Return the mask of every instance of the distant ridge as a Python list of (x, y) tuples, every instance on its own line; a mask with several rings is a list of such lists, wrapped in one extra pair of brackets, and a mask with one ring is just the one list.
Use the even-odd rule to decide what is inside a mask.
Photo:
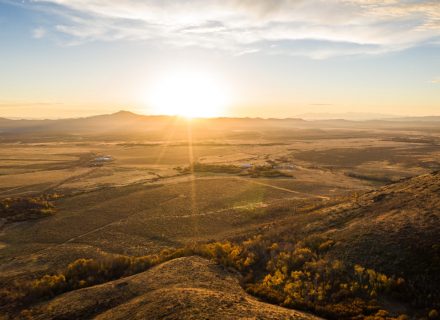
[(395, 115), (375, 113), (350, 112), (346, 113), (304, 113), (297, 116), (301, 118), (307, 120), (343, 120), (356, 121), (379, 120), (389, 119), (396, 118), (400, 118)]
[[(280, 118), (272, 117), (268, 118), (256, 117), (227, 117), (197, 118), (194, 119), (207, 121), (212, 120), (231, 120), (254, 121), (300, 121), (304, 122), (311, 121), (354, 121), (358, 122), (373, 121), (421, 121), (425, 122), (434, 121), (440, 121), (440, 116), (399, 116), (387, 114), (361, 113), (350, 112), (348, 113), (308, 113), (300, 114), (295, 117)], [(51, 121), (55, 122), (64, 121), (79, 121), (84, 120), (105, 118), (108, 119), (171, 119), (180, 118), (179, 116), (169, 115), (149, 115), (139, 114), (125, 110), (121, 110), (116, 112), (108, 114), (101, 114), (83, 117), (64, 118), (56, 119), (38, 119), (12, 118), (0, 117), (0, 121), (31, 122), (46, 122)]]
[(440, 121), (440, 116), (422, 116), (418, 117), (405, 117), (391, 118), (386, 120), (393, 121), (428, 121), (426, 122), (435, 121)]
[[(44, 135), (48, 137), (53, 137), (62, 135), (73, 136), (103, 134), (113, 137), (131, 134), (148, 134), (162, 140), (163, 134), (172, 128), (180, 130), (180, 138), (187, 136), (187, 119), (178, 116), (156, 115), (142, 115), (128, 111), (122, 110), (115, 113), (78, 118), (72, 118), (53, 120), (17, 120), (0, 118), (0, 137), (10, 134), (21, 135)], [(365, 129), (378, 128), (386, 130), (399, 128), (404, 130), (410, 128), (439, 128), (440, 116), (429, 116), (427, 117), (408, 117), (357, 121), (344, 119), (306, 120), (298, 118), (232, 118), (225, 117), (213, 118), (197, 118), (190, 122), (193, 131), (198, 133), (201, 137), (207, 133), (217, 131), (220, 127), (224, 130), (231, 132), (246, 131), (255, 133), (262, 130), (322, 130), (335, 128), (342, 129)]]
[[(74, 117), (54, 119), (37, 119), (15, 118), (5, 118), (0, 117), (0, 120), (17, 121), (59, 121), (80, 120), (102, 118), (151, 118), (155, 119), (162, 118), (184, 118), (177, 115), (160, 115), (140, 114), (125, 110), (121, 110), (116, 112), (108, 114), (101, 114), (82, 117)], [(206, 118), (202, 117), (198, 118), (196, 117), (193, 119), (202, 120), (234, 120), (273, 121), (307, 121), (297, 117), (278, 118), (246, 117), (226, 117), (222, 116), (220, 117), (212, 117)]]

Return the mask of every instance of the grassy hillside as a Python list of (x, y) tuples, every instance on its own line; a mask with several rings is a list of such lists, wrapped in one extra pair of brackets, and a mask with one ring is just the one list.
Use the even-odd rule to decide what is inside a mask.
[[(31, 307), (31, 311), (22, 311), (21, 315), (34, 314), (41, 318), (67, 318), (71, 315), (88, 314), (101, 315), (105, 318), (124, 318), (130, 308), (139, 317), (153, 310), (159, 318), (167, 306), (173, 310), (170, 314), (187, 318), (193, 312), (199, 314), (197, 318), (246, 314), (264, 315), (268, 318), (285, 318), (289, 314), (283, 309), (272, 309), (247, 303), (249, 297), (235, 299), (243, 295), (237, 288), (237, 277), (233, 289), (219, 292), (213, 277), (200, 281), (201, 270), (209, 263), (197, 258), (184, 259), (175, 257), (198, 255), (215, 261), (222, 266), (240, 272), (242, 288), (266, 301), (286, 307), (312, 312), (330, 319), (404, 319), (410, 317), (436, 316), (436, 311), (440, 306), (440, 252), (439, 248), (440, 228), (440, 172), (420, 176), (383, 187), (377, 190), (329, 201), (305, 200), (301, 202), (288, 200), (271, 204), (266, 210), (278, 219), (267, 222), (258, 229), (226, 241), (194, 244), (182, 249), (173, 249), (154, 256), (135, 258), (117, 256), (91, 260), (78, 260), (58, 275), (48, 275), (8, 292), (8, 299), (14, 303), (18, 310)], [(126, 286), (132, 280), (121, 280), (97, 286), (93, 285), (142, 272), (154, 265), (160, 265), (139, 275), (147, 289), (150, 284), (163, 291), (163, 296), (137, 291), (129, 298), (112, 300), (115, 294), (112, 290)], [(168, 283), (183, 285), (185, 290), (169, 290)], [(35, 307), (35, 302), (46, 300), (68, 291), (63, 295)], [(204, 289), (197, 288), (202, 281)]]
[(18, 317), (25, 319), (77, 319), (81, 318), (110, 319), (226, 319), (252, 318), (306, 320), (318, 318), (308, 314), (271, 305), (257, 300), (244, 292), (239, 283), (239, 275), (205, 259), (194, 257), (178, 258), (133, 276), (91, 287), (73, 291), (60, 296), (39, 305), (31, 310), (23, 310)]
[[(351, 199), (307, 213), (296, 213), (280, 222), (273, 223), (270, 228), (256, 239), (236, 243), (245, 256), (252, 257), (255, 263), (243, 268), (249, 277), (249, 289), (256, 294), (277, 303), (305, 309), (309, 309), (335, 319), (354, 316), (358, 313), (365, 314), (377, 307), (386, 308), (403, 313), (417, 310), (424, 314), (440, 305), (440, 176), (438, 172), (421, 176), (394, 184), (360, 195), (354, 195)], [(390, 308), (389, 301), (399, 301)], [(357, 303), (359, 298), (366, 304)]]

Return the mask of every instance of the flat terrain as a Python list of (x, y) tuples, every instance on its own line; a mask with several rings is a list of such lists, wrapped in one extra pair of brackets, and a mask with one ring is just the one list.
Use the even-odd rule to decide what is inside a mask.
[[(28, 123), (12, 132), (10, 121), (0, 131), (0, 199), (37, 196), (43, 194), (59, 194), (53, 201), (56, 212), (51, 217), (11, 223), (0, 219), (0, 283), (9, 284), (19, 279), (29, 279), (59, 271), (77, 258), (97, 258), (110, 254), (120, 254), (138, 256), (157, 253), (164, 249), (183, 247), (188, 244), (246, 238), (270, 229), (274, 222), (287, 220), (293, 212), (306, 206), (330, 206), (336, 199), (351, 198), (400, 180), (425, 174), (440, 169), (440, 133), (435, 124), (395, 123), (307, 123), (298, 119), (291, 123), (273, 123), (266, 124), (229, 122), (224, 128), (195, 123), (186, 126), (193, 126), (191, 134), (185, 129), (169, 130), (169, 123), (153, 130), (127, 134), (98, 132), (60, 133), (59, 128), (32, 132)], [(357, 263), (364, 262), (387, 272), (385, 265), (371, 263), (355, 256), (362, 243), (369, 243), (375, 230), (382, 228), (382, 216), (374, 217), (374, 227), (356, 230), (358, 236), (346, 247), (336, 245), (332, 254)], [(240, 292), (237, 284), (233, 299), (227, 303), (237, 315), (244, 308), (257, 318), (259, 310), (266, 310), (265, 317), (302, 319), (300, 315), (273, 307), (260, 307), (256, 301)], [(187, 306), (174, 315), (187, 317), (195, 311), (201, 319), (205, 315), (200, 308), (192, 309), (215, 297), (222, 297), (222, 292), (201, 291), (198, 286), (177, 288)], [(123, 303), (99, 315), (103, 318), (125, 318), (132, 307), (150, 301), (147, 291), (141, 291)], [(347, 238), (344, 233), (368, 223), (352, 221), (338, 232), (328, 226), (335, 222), (325, 213), (321, 218), (327, 225), (321, 229), (334, 237)], [(147, 303), (137, 316), (141, 317), (161, 305), (156, 316), (166, 317), (167, 297), (174, 296), (164, 284), (163, 303)], [(82, 294), (99, 290), (109, 295), (118, 283), (103, 284), (99, 289), (92, 288), (66, 294), (71, 303), (83, 303)], [(267, 168), (283, 174), (276, 177), (262, 175), (253, 177), (242, 173), (256, 167)], [(206, 268), (215, 273), (209, 262), (188, 258), (179, 262)], [(192, 163), (220, 167), (215, 171), (191, 171)], [(302, 230), (310, 222), (306, 220), (290, 221), (289, 230)], [(402, 216), (390, 212), (396, 227), (403, 232), (411, 226), (397, 225)], [(63, 296), (53, 302), (55, 312), (65, 304)], [(134, 277), (129, 283), (140, 277), (149, 278), (155, 269)], [(371, 254), (383, 252), (383, 248), (370, 247)], [(241, 168), (241, 173), (229, 173), (227, 168)], [(388, 238), (390, 246), (397, 244)], [(405, 263), (405, 257), (395, 263)], [(276, 210), (288, 206), (290, 210)], [(219, 317), (229, 315), (226, 310)]]
[[(326, 199), (343, 194), (364, 191), (406, 177), (429, 172), (437, 163), (440, 146), (357, 138), (356, 139), (299, 141), (280, 145), (244, 145), (231, 143), (226, 146), (193, 146), (191, 157), (187, 145), (122, 146), (118, 143), (92, 143), (88, 146), (65, 143), (27, 144), (4, 144), (0, 151), (2, 158), (9, 161), (2, 162), (0, 179), (1, 191), (0, 197), (26, 196), (43, 193), (58, 193), (63, 196), (55, 201), (57, 213), (51, 218), (5, 225), (0, 233), (2, 270), (1, 276), (20, 273), (19, 265), (24, 266), (24, 274), (32, 266), (41, 271), (83, 256), (94, 256), (102, 252), (142, 255), (170, 247), (177, 247), (189, 242), (226, 238), (248, 232), (273, 219), (271, 215), (265, 217), (265, 205), (287, 198), (306, 199)], [(274, 163), (292, 177), (278, 178), (253, 178), (230, 174), (204, 172), (181, 175), (175, 168), (189, 165), (191, 159), (205, 163), (234, 165)], [(113, 160), (95, 167), (94, 159), (99, 155), (110, 155)]]

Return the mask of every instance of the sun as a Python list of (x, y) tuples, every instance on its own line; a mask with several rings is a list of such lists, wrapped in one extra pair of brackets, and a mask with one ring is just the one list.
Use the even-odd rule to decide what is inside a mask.
[(204, 118), (221, 116), (224, 112), (229, 102), (229, 98), (224, 85), (213, 77), (207, 74), (194, 72), (178, 72), (168, 74), (157, 80), (149, 92), (148, 103), (152, 107), (155, 114), (168, 115), (175, 115), (190, 118)]

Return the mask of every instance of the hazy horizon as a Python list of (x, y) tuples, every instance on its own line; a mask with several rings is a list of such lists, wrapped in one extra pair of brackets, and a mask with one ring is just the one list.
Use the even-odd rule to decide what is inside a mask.
[[(431, 114), (419, 116), (386, 114), (374, 113), (367, 113), (347, 112), (345, 113), (309, 113), (299, 114), (288, 117), (270, 117), (248, 116), (226, 116), (204, 117), (193, 117), (196, 119), (222, 119), (220, 118), (229, 119), (261, 119), (265, 120), (276, 119), (280, 120), (295, 119), (299, 119), (308, 121), (331, 120), (365, 121), (376, 120), (393, 120), (409, 118), (440, 117), (439, 115), (433, 115)], [(101, 116), (109, 116), (127, 112), (137, 116), (154, 117), (179, 117), (186, 118), (179, 115), (159, 114), (151, 114), (139, 113), (128, 110), (123, 109), (108, 113), (99, 113), (82, 116), (80, 115), (75, 116), (55, 117), (0, 117), (4, 119), (13, 120), (63, 120), (80, 119)]]

